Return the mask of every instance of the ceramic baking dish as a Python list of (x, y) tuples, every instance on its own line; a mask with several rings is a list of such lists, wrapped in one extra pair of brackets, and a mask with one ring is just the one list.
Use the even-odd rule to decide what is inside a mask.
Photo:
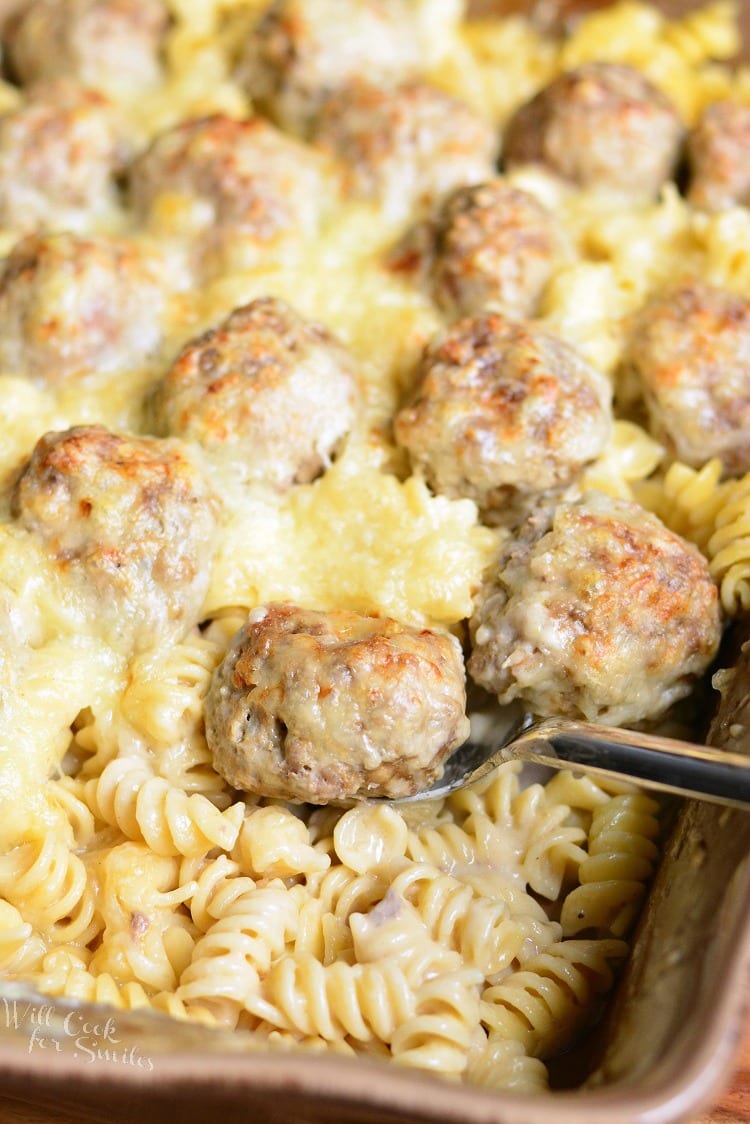
[[(679, 811), (636, 935), (632, 955), (607, 1014), (584, 1045), (556, 1063), (554, 1077), (558, 1088), (548, 1094), (519, 1096), (462, 1086), (367, 1061), (306, 1054), (268, 1054), (245, 1038), (145, 1014), (116, 1012), (116, 1024), (107, 1024), (107, 1010), (54, 1004), (8, 983), (0, 989), (0, 1092), (49, 1112), (52, 1120), (60, 1110), (81, 1121), (144, 1121), (178, 1118), (182, 1124), (211, 1121), (262, 1121), (266, 1124), (449, 1124), (666, 1124), (689, 1119), (713, 1099), (729, 1075), (744, 1022), (750, 950), (750, 815), (707, 805), (688, 804)], [(92, 1065), (76, 1046), (85, 1020), (100, 1039), (112, 1042), (114, 1061)], [(594, 0), (558, 0), (562, 11), (594, 7)], [(674, 13), (695, 5), (673, 0), (661, 6)], [(546, 19), (550, 16), (551, 0), (539, 0), (535, 9)], [(529, 10), (522, 0), (508, 0), (505, 9)], [(746, 41), (750, 41), (750, 11), (744, 10)], [(498, 10), (497, 1), (485, 0), (477, 7)]]

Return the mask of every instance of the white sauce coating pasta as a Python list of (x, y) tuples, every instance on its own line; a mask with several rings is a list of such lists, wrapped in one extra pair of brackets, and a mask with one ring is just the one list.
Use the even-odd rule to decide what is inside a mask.
[[(421, 478), (409, 475), (389, 430), (424, 345), (447, 321), (427, 294), (383, 264), (405, 229), (370, 202), (342, 202), (334, 166), (321, 162), (325, 198), (318, 229), (304, 230), (266, 256), (236, 248), (204, 285), (190, 287), (191, 233), (206, 222), (198, 200), (165, 192), (140, 226), (125, 193), (92, 220), (88, 234), (123, 239), (157, 260), (164, 304), (159, 348), (136, 368), (89, 371), (37, 386), (17, 370), (0, 373), (0, 971), (50, 995), (155, 1011), (264, 1037), (270, 1046), (361, 1053), (452, 1078), (524, 1092), (547, 1086), (544, 1059), (566, 1047), (597, 1010), (627, 952), (627, 938), (658, 857), (658, 805), (635, 790), (558, 774), (546, 783), (526, 784), (517, 766), (504, 766), (478, 787), (414, 811), (366, 804), (351, 810), (290, 806), (231, 792), (214, 770), (204, 734), (203, 703), (212, 675), (250, 608), (283, 598), (312, 609), (378, 612), (418, 627), (462, 629), (484, 569), (505, 532), (482, 525), (473, 501), (434, 495)], [(201, 617), (178, 641), (135, 653), (109, 646), (65, 571), (11, 513), (15, 480), (42, 434), (95, 423), (117, 432), (148, 434), (148, 397), (183, 345), (242, 305), (260, 296), (276, 296), (336, 334), (356, 361), (364, 409), (341, 454), (319, 479), (281, 491), (239, 479), (226, 464), (191, 449), (218, 502), (211, 568)], [(738, 48), (734, 7), (721, 0), (675, 22), (632, 0), (586, 18), (560, 43), (519, 18), (466, 23), (457, 0), (405, 0), (420, 30), (426, 79), (465, 102), (499, 132), (515, 109), (561, 71), (600, 58), (637, 67), (674, 102), (686, 127), (720, 97), (750, 104), (750, 73), (721, 66)], [(679, 273), (693, 274), (750, 299), (750, 211), (738, 206), (710, 215), (697, 211), (668, 183), (655, 201), (629, 202), (603, 190), (577, 190), (537, 168), (520, 168), (507, 178), (555, 213), (568, 242), (541, 296), (540, 322), (612, 378), (621, 402), (631, 393), (618, 376), (630, 318), (652, 293)], [(663, 447), (625, 410), (605, 451), (584, 473), (580, 485), (641, 502), (705, 551), (727, 615), (750, 608), (750, 480), (720, 480), (720, 467), (668, 465)], [(170, 0), (162, 79), (144, 93), (117, 83), (115, 97), (136, 150), (187, 118), (217, 113), (244, 119), (253, 109), (233, 70), (244, 38), (265, 7), (265, 0)], [(0, 82), (0, 113), (22, 104), (24, 92)], [(0, 251), (9, 252), (21, 232), (2, 229)]]

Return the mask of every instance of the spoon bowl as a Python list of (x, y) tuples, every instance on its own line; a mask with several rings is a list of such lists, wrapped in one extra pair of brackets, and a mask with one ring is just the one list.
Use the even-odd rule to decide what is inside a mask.
[(637, 782), (649, 788), (682, 796), (746, 809), (750, 804), (750, 757), (672, 738), (574, 720), (558, 719), (537, 720), (524, 712), (500, 738), (470, 738), (447, 760), (443, 776), (428, 788), (415, 794), (389, 801), (400, 804), (442, 798), (478, 780), (505, 762), (516, 760), (529, 761), (555, 768), (566, 768), (615, 780)]

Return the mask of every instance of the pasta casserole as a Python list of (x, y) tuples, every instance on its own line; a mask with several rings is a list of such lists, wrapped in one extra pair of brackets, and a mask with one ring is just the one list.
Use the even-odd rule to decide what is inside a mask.
[(474, 1084), (523, 1091), (548, 1087), (548, 1066), (594, 1021), (628, 954), (628, 939), (659, 856), (659, 803), (635, 788), (561, 772), (543, 777), (509, 764), (466, 791), (411, 807), (381, 800), (426, 787), (485, 712), (467, 706), (467, 680), (479, 699), (625, 726), (671, 718), (712, 666), (725, 622), (750, 606), (750, 74), (728, 64), (739, 49), (736, 7), (720, 0), (673, 21), (639, 0), (625, 0), (577, 20), (519, 16), (472, 18), (460, 0), (29, 0), (4, 25), (0, 119), (0, 972), (53, 998), (152, 1011), (287, 1048), (363, 1055)]

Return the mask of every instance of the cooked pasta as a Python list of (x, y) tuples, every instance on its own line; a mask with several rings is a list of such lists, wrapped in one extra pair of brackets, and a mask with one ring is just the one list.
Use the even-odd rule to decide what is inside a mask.
[(127, 838), (145, 841), (156, 854), (198, 856), (217, 846), (229, 851), (234, 846), (244, 814), (244, 806), (240, 801), (222, 813), (204, 796), (198, 793), (188, 794), (162, 778), (154, 776), (147, 761), (140, 758), (123, 756), (113, 760), (105, 767), (100, 776), (86, 781), (82, 788), (82, 795), (91, 810), (100, 821), (120, 829)]
[(177, 994), (188, 1006), (195, 1001), (200, 1007), (209, 1009), (220, 1021), (235, 1025), (242, 1010), (259, 988), (261, 975), (267, 973), (273, 961), (279, 957), (296, 930), (298, 919), (298, 908), (295, 896), (282, 885), (253, 888), (231, 900), (223, 899), (214, 906), (223, 912), (195, 945), (190, 961), (183, 972)]
[(657, 510), (668, 525), (696, 543), (708, 558), (710, 571), (720, 590), (722, 604), (726, 614), (731, 617), (747, 611), (750, 606), (750, 475), (722, 480), (721, 462), (715, 458), (697, 470), (678, 462), (673, 463), (662, 480), (642, 484), (644, 501)]
[(564, 898), (560, 917), (564, 936), (573, 937), (584, 931), (603, 936), (621, 937), (629, 931), (637, 915), (644, 893), (644, 887), (653, 872), (659, 853), (655, 840), (659, 833), (658, 804), (642, 794), (618, 795), (594, 812), (588, 836), (587, 856), (578, 869), (579, 885)]
[(260, 994), (248, 997), (245, 1005), (250, 1014), (264, 1019), (267, 1024), (308, 1037), (313, 1035), (331, 1042), (348, 1038), (356, 1042), (369, 1042), (374, 1038), (386, 1044), (391, 1042), (394, 1034), (415, 1012), (415, 993), (398, 964), (386, 961), (350, 965), (342, 961), (324, 966), (311, 955), (283, 957), (275, 963), (265, 977)]
[[(517, 527), (587, 493), (641, 505), (690, 542), (725, 618), (750, 610), (750, 477), (715, 460), (682, 464), (630, 357), (630, 336), (639, 311), (678, 278), (697, 279), (750, 302), (750, 211), (741, 198), (716, 213), (696, 207), (670, 170), (651, 196), (635, 198), (612, 182), (578, 182), (543, 158), (479, 164), (466, 135), (494, 154), (523, 106), (575, 68), (613, 64), (665, 111), (675, 141), (721, 99), (750, 106), (750, 70), (725, 65), (739, 45), (735, 5), (719, 0), (675, 20), (636, 0), (589, 13), (563, 32), (520, 16), (470, 19), (461, 0), (343, 3), (340, 29), (316, 26), (317, 0), (263, 0), (165, 0), (160, 29), (136, 45), (143, 82), (99, 65), (116, 47), (105, 28), (94, 59), (59, 59), (72, 85), (95, 73), (124, 133), (116, 167), (86, 140), (83, 155), (113, 191), (105, 207), (76, 203), (75, 231), (55, 232), (68, 213), (37, 180), (39, 162), (68, 187), (77, 141), (65, 119), (54, 132), (64, 157), (24, 124), (18, 152), (3, 136), (3, 117), (52, 96), (27, 83), (51, 60), (34, 18), (6, 44), (19, 85), (0, 81), (0, 223), (7, 192), (44, 196), (50, 225), (0, 229), (0, 409), (0, 975), (63, 1001), (155, 1012), (249, 1036), (271, 1048), (368, 1056), (450, 1079), (527, 1093), (548, 1087), (547, 1060), (597, 1017), (628, 950), (627, 941), (659, 857), (659, 805), (630, 786), (503, 765), (472, 788), (409, 808), (368, 800), (346, 809), (236, 791), (216, 767), (211, 708), (250, 673), (236, 637), (273, 602), (290, 602), (305, 614), (372, 614), (449, 645), (459, 661), (485, 573), (501, 550), (525, 551)], [(463, 337), (433, 284), (444, 195), (473, 186), (479, 166), (509, 197), (551, 214), (539, 301), (512, 333), (522, 375), (547, 353), (526, 343), (539, 326), (554, 358), (533, 392), (500, 383), (488, 413), (526, 409), (550, 459), (568, 401), (556, 407), (560, 361), (593, 368), (605, 447), (541, 493), (527, 479), (499, 515), (479, 510), (462, 467), (495, 424), (479, 411), (456, 442), (437, 441), (457, 490), (442, 495), (394, 439), (394, 418), (415, 393), (424, 349), (444, 335), (460, 355), (451, 374), (479, 380), (483, 335), (507, 316), (482, 297)], [(341, 744), (374, 770), (373, 714), (399, 751), (387, 768), (408, 772), (404, 718), (429, 694), (421, 679), (387, 710), (381, 699), (399, 661), (390, 648), (361, 678), (346, 660), (296, 693), (289, 678), (256, 684), (231, 714), (230, 748), (281, 745), (292, 762), (313, 709), (354, 714)], [(498, 269), (520, 270), (525, 230), (512, 224), (510, 262), (494, 243), (494, 219), (480, 209), (478, 235)], [(286, 451), (304, 448), (291, 475), (268, 471), (253, 435), (274, 431)], [(454, 273), (471, 298), (480, 257), (457, 225)], [(375, 82), (362, 127), (348, 127), (346, 85), (354, 77)], [(585, 155), (595, 162), (599, 134), (573, 115)], [(346, 388), (347, 422), (329, 391), (334, 367)], [(234, 326), (259, 320), (264, 330), (237, 343)], [(60, 19), (78, 19), (70, 0), (48, 0)], [(284, 49), (266, 59), (267, 28), (276, 27)], [(316, 660), (322, 637), (312, 630), (301, 642)], [(740, 408), (718, 412), (726, 426), (744, 424)], [(310, 410), (322, 432), (310, 451)], [(375, 7), (383, 40), (368, 34)]]
[(0, 892), (9, 902), (22, 908), (24, 918), (41, 930), (55, 943), (88, 944), (100, 931), (95, 891), (90, 883), (86, 865), (55, 833), (29, 835), (0, 859)]
[(44, 955), (45, 945), (41, 937), (35, 933), (31, 924), (23, 919), (19, 911), (7, 901), (0, 900), (0, 969), (4, 972), (30, 974)]
[(448, 1077), (459, 1077), (466, 1068), (479, 1014), (479, 997), (477, 991), (478, 973), (465, 969), (452, 974), (446, 973), (437, 978), (429, 979), (416, 992), (416, 1009), (414, 1015), (398, 1027), (391, 1041), (392, 1056), (398, 1064), (437, 1072)]
[(481, 1003), (482, 1018), (495, 1034), (521, 1043), (530, 1054), (540, 1056), (562, 1049), (571, 1042), (581, 1017), (585, 1018), (595, 996), (608, 990), (612, 982), (613, 964), (627, 954), (627, 944), (616, 940), (568, 940), (552, 946), (525, 964), (522, 969), (503, 981), (484, 990)]

